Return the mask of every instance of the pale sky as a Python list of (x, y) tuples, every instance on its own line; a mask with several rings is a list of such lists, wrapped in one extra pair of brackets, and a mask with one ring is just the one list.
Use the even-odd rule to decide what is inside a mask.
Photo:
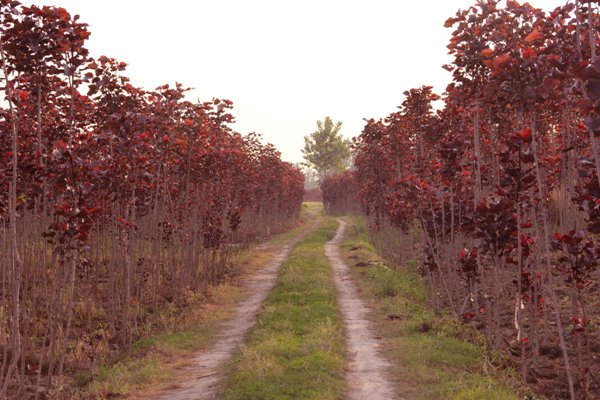
[[(441, 66), (451, 61), (446, 48), (452, 30), (443, 27), (444, 21), (455, 13), (474, 4), (476, 0), (371, 0), (367, 1), (309, 0), (296, 1), (282, 0), (38, 0), (34, 4), (62, 6), (90, 25), (91, 36), (87, 44), (93, 56), (105, 55), (129, 63), (126, 73), (136, 85), (149, 89), (168, 83), (180, 82), (185, 86), (194, 88), (189, 100), (210, 100), (213, 96), (234, 101), (235, 130), (243, 134), (253, 131), (260, 133), (281, 151), (285, 161), (295, 162), (302, 161), (303, 136), (315, 131), (317, 120), (329, 116), (343, 123), (342, 134), (349, 138), (359, 135), (364, 125), (363, 118), (383, 117), (394, 111), (402, 101), (404, 91), (424, 84), (433, 85), (438, 93), (443, 92), (451, 77)], [(533, 6), (549, 9), (564, 4), (566, 0), (530, 0)]]

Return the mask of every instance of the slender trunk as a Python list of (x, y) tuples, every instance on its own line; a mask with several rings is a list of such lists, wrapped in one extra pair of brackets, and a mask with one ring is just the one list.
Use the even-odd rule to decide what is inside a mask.
[(576, 26), (576, 44), (577, 52), (579, 57), (579, 61), (581, 61), (582, 57), (581, 40), (581, 27), (580, 4), (579, 0), (576, 0), (575, 3)]
[(480, 117), (479, 102), (480, 101), (476, 100), (475, 105), (475, 109), (473, 119), (474, 141), (474, 149), (476, 160), (476, 179), (474, 191), (474, 208), (481, 201), (482, 191), (481, 161), (482, 156), (481, 152), (480, 133)]
[(521, 367), (522, 379), (526, 382), (527, 374), (527, 365), (525, 343), (523, 331), (524, 324), (523, 321), (523, 309), (525, 308), (522, 297), (523, 289), (522, 285), (524, 268), (523, 269), (522, 244), (521, 237), (522, 233), (521, 226), (522, 222), (521, 215), (521, 208), (519, 204), (517, 208), (517, 230), (518, 234), (517, 239), (517, 258), (518, 266), (517, 289), (515, 312), (515, 325), (517, 329), (517, 339), (519, 342), (521, 350)]
[(11, 276), (10, 289), (12, 306), (11, 337), (12, 358), (4, 377), (4, 382), (0, 390), (0, 398), (4, 398), (21, 354), (20, 319), (20, 308), (21, 270), (22, 266), (18, 248), (16, 221), (18, 169), (18, 133), (17, 116), (13, 104), (13, 96), (11, 84), (9, 79), (7, 63), (2, 38), (0, 38), (0, 58), (2, 62), (2, 68), (5, 79), (5, 87), (6, 95), (9, 107), (9, 113), (11, 121), (10, 126), (12, 134), (12, 173), (11, 180), (9, 184), (9, 239), (10, 246), (9, 267), (9, 275)]
[(545, 197), (539, 167), (539, 162), (537, 152), (537, 136), (535, 120), (533, 120), (531, 129), (532, 135), (532, 150), (534, 158), (534, 164), (536, 171), (538, 195), (540, 200), (539, 207), (542, 212), (543, 233), (544, 241), (545, 259), (547, 282), (547, 289), (550, 293), (556, 324), (566, 372), (571, 400), (575, 400), (573, 376), (570, 365), (562, 324), (559, 305), (556, 293), (552, 271), (550, 253), (550, 240), (549, 225), (547, 213), (547, 207), (545, 204)]

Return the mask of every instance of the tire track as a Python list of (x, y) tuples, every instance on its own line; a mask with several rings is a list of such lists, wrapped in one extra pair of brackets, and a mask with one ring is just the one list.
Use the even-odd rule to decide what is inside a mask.
[(306, 235), (306, 231), (281, 248), (269, 263), (242, 283), (243, 290), (248, 294), (243, 301), (236, 305), (234, 316), (222, 324), (216, 343), (196, 355), (193, 360), (193, 366), (186, 368), (187, 374), (192, 375), (190, 379), (181, 384), (176, 388), (167, 389), (156, 398), (160, 400), (214, 400), (218, 394), (220, 384), (223, 378), (222, 368), (230, 361), (236, 351), (245, 339), (247, 334), (256, 323), (263, 302), (274, 286), (281, 266), (285, 262), (295, 245)]
[(350, 388), (348, 398), (352, 400), (386, 400), (399, 399), (395, 395), (390, 382), (386, 376), (390, 365), (378, 353), (379, 344), (369, 326), (368, 316), (369, 310), (364, 302), (359, 296), (356, 286), (352, 280), (349, 269), (342, 260), (340, 253), (340, 246), (346, 226), (345, 221), (340, 221), (339, 227), (334, 238), (325, 244), (325, 252), (334, 271), (334, 281), (338, 291), (338, 303), (343, 316), (346, 331), (349, 360), (347, 380)]

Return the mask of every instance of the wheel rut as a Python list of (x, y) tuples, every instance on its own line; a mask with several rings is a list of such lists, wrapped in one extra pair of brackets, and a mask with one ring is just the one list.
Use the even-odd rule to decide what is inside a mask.
[(269, 263), (245, 280), (242, 286), (247, 294), (242, 302), (236, 305), (233, 317), (222, 324), (216, 341), (213, 345), (195, 355), (191, 366), (186, 368), (185, 373), (191, 377), (174, 388), (166, 389), (155, 398), (159, 400), (215, 400), (219, 394), (220, 385), (224, 376), (222, 369), (232, 358), (235, 352), (244, 341), (248, 333), (256, 323), (263, 302), (275, 284), (279, 269), (286, 260), (294, 247), (306, 233), (306, 231), (282, 247)]
[(352, 279), (348, 266), (343, 262), (340, 252), (340, 246), (346, 226), (345, 221), (340, 221), (339, 227), (334, 238), (325, 244), (325, 252), (333, 269), (334, 275), (334, 281), (338, 291), (338, 303), (343, 316), (345, 326), (349, 359), (347, 378), (349, 389), (348, 400), (385, 400), (402, 399), (397, 397), (387, 376), (390, 364), (380, 355), (378, 341), (370, 327), (368, 316), (370, 311), (363, 300), (359, 297), (357, 288)]

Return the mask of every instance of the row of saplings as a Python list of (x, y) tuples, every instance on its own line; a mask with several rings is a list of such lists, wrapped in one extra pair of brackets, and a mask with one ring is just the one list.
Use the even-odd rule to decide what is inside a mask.
[[(600, 340), (596, 324), (599, 318), (600, 202), (600, 60), (597, 56), (599, 16), (596, 2), (575, 2), (548, 12), (510, 1), (502, 7), (495, 0), (487, 0), (457, 14), (445, 23), (454, 30), (448, 47), (455, 60), (444, 67), (454, 74), (443, 99), (426, 86), (405, 92), (406, 98), (398, 110), (382, 120), (369, 120), (360, 136), (354, 140), (354, 170), (327, 178), (322, 185), (325, 208), (335, 213), (359, 206), (367, 217), (375, 240), (386, 256), (400, 265), (408, 258), (419, 257), (423, 275), (431, 287), (430, 300), (438, 311), (447, 310), (463, 322), (477, 326), (486, 337), (489, 351), (509, 360), (536, 391), (551, 398), (591, 399), (600, 396)], [(441, 99), (444, 107), (435, 112), (431, 104)]]
[(285, 162), (271, 145), (263, 145), (257, 135), (242, 136), (230, 129), (232, 102), (216, 99), (200, 104), (185, 100), (186, 87), (165, 85), (150, 91), (133, 86), (123, 74), (126, 64), (107, 57), (91, 58), (84, 44), (90, 34), (86, 25), (60, 7), (24, 7), (16, 1), (0, 0), (0, 86), (3, 97), (0, 107), (0, 398), (39, 398), (59, 395), (65, 378), (70, 372), (85, 371), (130, 347), (136, 338), (172, 324), (174, 316), (195, 303), (207, 289), (230, 272), (229, 258), (234, 250), (293, 225), (298, 219), (303, 192), (303, 176), (298, 169)]

